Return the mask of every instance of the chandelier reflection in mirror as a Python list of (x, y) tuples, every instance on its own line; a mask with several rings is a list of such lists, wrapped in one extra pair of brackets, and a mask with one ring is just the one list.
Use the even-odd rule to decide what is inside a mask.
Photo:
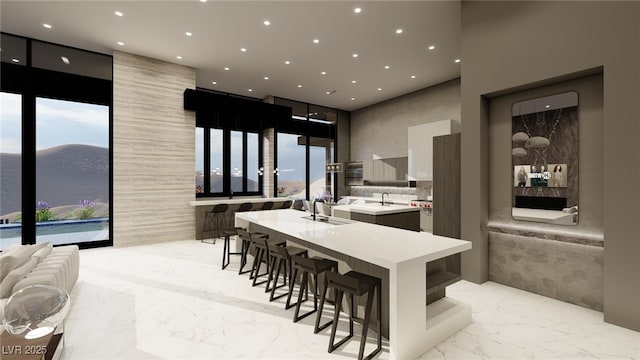
[(62, 323), (69, 310), (70, 304), (70, 299), (68, 293), (62, 289), (56, 287), (44, 285), (34, 285), (23, 288), (12, 295), (5, 304), (3, 325), (8, 332), (15, 336), (24, 334), (24, 338), (28, 340), (43, 337), (53, 332), (58, 325)]
[[(559, 94), (517, 102), (512, 107), (512, 160), (513, 194), (512, 203), (514, 219), (523, 220), (523, 216), (516, 216), (516, 212), (523, 213), (519, 209), (526, 208), (562, 212), (566, 214), (545, 213), (543, 217), (553, 218), (554, 223), (575, 225), (578, 220), (578, 103), (578, 94), (573, 91)], [(527, 212), (525, 217), (532, 217), (534, 212)]]

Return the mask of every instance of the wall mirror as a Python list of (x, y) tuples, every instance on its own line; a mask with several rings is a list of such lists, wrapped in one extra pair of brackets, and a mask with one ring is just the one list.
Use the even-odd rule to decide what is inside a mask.
[(554, 95), (517, 102), (512, 107), (512, 175), (513, 179), (512, 194), (512, 217), (517, 220), (535, 221), (556, 224), (577, 225), (579, 217), (578, 168), (579, 164), (578, 139), (578, 94), (573, 91)]

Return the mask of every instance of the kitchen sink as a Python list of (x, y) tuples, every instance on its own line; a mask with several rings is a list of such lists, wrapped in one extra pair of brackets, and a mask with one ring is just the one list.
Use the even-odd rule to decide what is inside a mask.
[[(317, 215), (315, 221), (318, 222), (325, 223), (333, 225), (341, 225), (354, 223), (355, 222), (350, 220), (344, 219), (339, 219), (332, 217)], [(301, 218), (308, 220), (314, 221), (312, 215), (307, 215), (309, 216), (304, 216)]]

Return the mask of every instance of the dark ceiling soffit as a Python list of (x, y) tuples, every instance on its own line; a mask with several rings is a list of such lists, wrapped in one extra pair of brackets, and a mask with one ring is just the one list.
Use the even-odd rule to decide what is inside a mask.
[(292, 110), (289, 106), (276, 105), (225, 95), (191, 89), (185, 89), (184, 94), (184, 110), (196, 111), (199, 117), (203, 118), (208, 117), (215, 118), (240, 119), (245, 119), (251, 121), (261, 120), (264, 127), (273, 127), (277, 122), (290, 120), (292, 115)]

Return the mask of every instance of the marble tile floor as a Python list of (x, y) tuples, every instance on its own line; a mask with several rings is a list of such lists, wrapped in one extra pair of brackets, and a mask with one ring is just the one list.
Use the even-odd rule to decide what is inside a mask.
[[(71, 293), (73, 304), (65, 323), (64, 359), (357, 359), (358, 336), (330, 355), (327, 350), (330, 328), (313, 335), (314, 315), (296, 323), (292, 323), (293, 310), (284, 310), (285, 297), (270, 303), (263, 286), (251, 287), (247, 274), (239, 276), (237, 272), (239, 256), (232, 256), (230, 266), (225, 270), (220, 269), (223, 241), (214, 245), (192, 240), (124, 248), (102, 248), (81, 251), (80, 279)], [(422, 355), (421, 359), (640, 359), (640, 333), (604, 323), (601, 313), (491, 282), (480, 285), (462, 281), (448, 288), (448, 295), (471, 305), (473, 309), (473, 323)], [(383, 351), (376, 358), (389, 359), (388, 343), (383, 340)], [(366, 352), (374, 347), (371, 337)], [(347, 329), (344, 316), (340, 330)], [(356, 324), (356, 335), (361, 330)]]

